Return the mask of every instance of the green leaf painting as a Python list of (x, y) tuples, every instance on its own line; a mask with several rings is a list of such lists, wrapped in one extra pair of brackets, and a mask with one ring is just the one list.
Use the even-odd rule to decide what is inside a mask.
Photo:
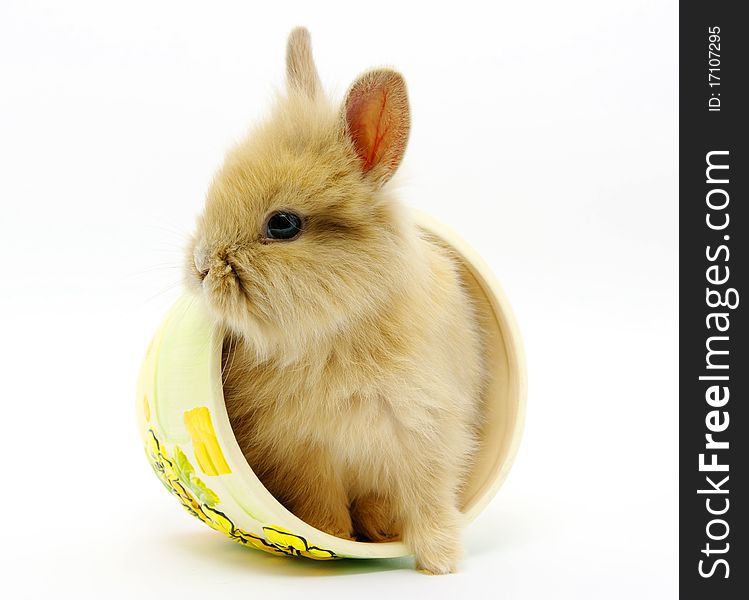
[(219, 502), (219, 497), (203, 483), (203, 481), (196, 476), (194, 468), (184, 453), (179, 447), (175, 446), (174, 451), (174, 467), (180, 481), (188, 487), (195, 495), (200, 502), (208, 506), (213, 506)]

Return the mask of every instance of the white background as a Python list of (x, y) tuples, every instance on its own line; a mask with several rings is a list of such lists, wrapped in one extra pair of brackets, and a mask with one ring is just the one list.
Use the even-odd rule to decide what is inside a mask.
[[(502, 598), (673, 598), (677, 592), (677, 183), (677, 4), (667, 1), (425, 2), (204, 2), (4, 2), (0, 6), (0, 282), (1, 498), (0, 587), (5, 598), (113, 598), (338, 597), (467, 597), (475, 591)], [(181, 249), (222, 155), (268, 107), (283, 78), (284, 37), (295, 24), (309, 26), (321, 77), (338, 99), (360, 70), (386, 63), (401, 69), (409, 84), (413, 116), (412, 136), (400, 180), (402, 199), (451, 224), (490, 262), (514, 306), (527, 348), (530, 389), (526, 432), (515, 467), (493, 504), (464, 532), (466, 554), (458, 574), (439, 578), (416, 574), (408, 560), (327, 564), (279, 559), (243, 549), (186, 515), (161, 487), (145, 461), (134, 422), (134, 380), (146, 343), (180, 288)]]

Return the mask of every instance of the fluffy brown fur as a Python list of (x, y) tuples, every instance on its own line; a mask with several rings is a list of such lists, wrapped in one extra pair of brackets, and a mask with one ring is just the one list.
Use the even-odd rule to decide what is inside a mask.
[[(365, 73), (353, 85), (340, 109), (322, 93), (306, 29), (296, 29), (291, 33), (287, 54), (287, 94), (279, 100), (271, 116), (230, 153), (212, 185), (187, 256), (188, 281), (226, 329), (224, 389), (229, 416), (238, 441), (255, 473), (280, 502), (309, 524), (339, 537), (379, 541), (401, 537), (417, 557), (417, 567), (429, 573), (453, 572), (459, 555), (460, 512), (458, 496), (475, 450), (480, 397), (484, 378), (480, 338), (474, 313), (452, 257), (420, 231), (385, 186), (403, 157), (409, 130), (409, 114), (405, 84), (400, 74), (386, 68)], [(263, 231), (268, 215), (282, 209), (303, 216), (302, 233), (292, 241), (266, 240)]]

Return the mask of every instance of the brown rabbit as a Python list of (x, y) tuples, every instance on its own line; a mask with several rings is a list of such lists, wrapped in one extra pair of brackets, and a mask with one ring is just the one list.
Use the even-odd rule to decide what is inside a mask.
[(417, 569), (436, 574), (454, 571), (460, 552), (459, 494), (477, 445), (476, 433), (484, 374), (479, 326), (453, 258), (420, 230), (385, 185), (397, 169), (405, 151), (410, 121), (405, 82), (399, 73), (385, 68), (366, 72), (351, 87), (340, 109), (324, 95), (312, 57), (308, 31), (299, 27), (290, 34), (287, 53), (287, 96), (280, 98), (270, 117), (230, 154), (212, 184), (187, 256), (188, 282), (226, 329), (224, 386), (227, 409), (236, 437), (251, 467), (273, 495), (303, 521), (336, 536), (373, 542), (401, 537), (417, 557)]

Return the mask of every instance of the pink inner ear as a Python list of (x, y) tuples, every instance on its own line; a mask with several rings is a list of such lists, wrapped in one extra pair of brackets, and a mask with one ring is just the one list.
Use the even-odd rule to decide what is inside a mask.
[(346, 116), (349, 127), (350, 134), (357, 152), (363, 162), (363, 171), (367, 172), (380, 162), (388, 144), (392, 142), (389, 138), (388, 91), (383, 88), (352, 90), (346, 110)]
[(363, 173), (368, 173), (381, 184), (388, 180), (396, 170), (402, 159), (407, 141), (410, 121), (407, 94), (404, 80), (397, 72), (387, 69), (369, 71), (361, 76), (352, 87), (346, 99), (345, 108), (345, 117), (347, 130), (356, 152), (361, 160)]

